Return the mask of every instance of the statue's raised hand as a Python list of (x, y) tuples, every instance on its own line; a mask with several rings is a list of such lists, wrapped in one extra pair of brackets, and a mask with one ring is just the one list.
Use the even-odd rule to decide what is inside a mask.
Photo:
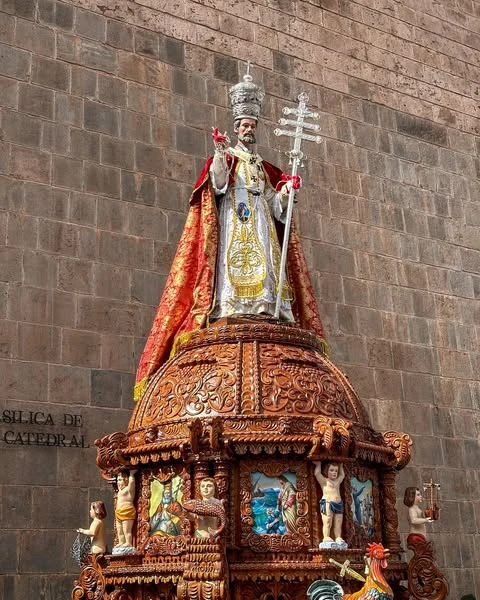
[(217, 127), (213, 128), (212, 126), (212, 136), (214, 144), (216, 149), (222, 150), (226, 150), (225, 149), (230, 141), (228, 137), (226, 132), (223, 134), (220, 133)]

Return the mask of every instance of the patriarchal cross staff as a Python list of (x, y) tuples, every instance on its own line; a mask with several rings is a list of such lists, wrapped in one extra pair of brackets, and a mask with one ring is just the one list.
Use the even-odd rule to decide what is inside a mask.
[[(303, 166), (302, 159), (305, 157), (301, 149), (302, 140), (313, 141), (320, 144), (322, 137), (304, 133), (304, 130), (319, 131), (320, 127), (318, 124), (305, 123), (305, 119), (310, 118), (317, 119), (319, 113), (308, 111), (308, 98), (307, 94), (303, 93), (298, 96), (299, 103), (298, 108), (292, 108), (284, 107), (283, 112), (286, 115), (292, 114), (297, 116), (297, 120), (287, 119), (280, 119), (279, 124), (283, 126), (293, 126), (295, 130), (282, 129), (276, 128), (273, 133), (278, 136), (285, 135), (294, 138), (294, 144), (293, 149), (286, 153), (289, 157), (292, 165), (291, 179), (294, 181), (298, 177), (297, 172), (299, 167)], [(289, 189), (289, 194), (280, 266), (278, 290), (274, 316), (278, 319), (280, 314), (281, 301), (283, 288), (285, 280), (285, 271), (291, 223), (295, 193), (293, 184)]]

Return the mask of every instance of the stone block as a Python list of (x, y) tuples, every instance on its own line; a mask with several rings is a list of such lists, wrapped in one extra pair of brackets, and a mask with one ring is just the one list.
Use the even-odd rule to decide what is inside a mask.
[(172, 77), (172, 88), (174, 93), (192, 98), (202, 102), (206, 102), (207, 96), (206, 78), (195, 73), (186, 73), (185, 71), (178, 69), (174, 69)]
[(434, 348), (411, 345), (406, 344), (394, 343), (392, 347), (394, 363), (394, 368), (404, 371), (410, 371), (414, 372), (435, 374), (439, 371), (437, 353)]
[(70, 66), (61, 62), (36, 55), (34, 55), (32, 59), (32, 82), (48, 88), (52, 88), (61, 91), (68, 91), (70, 84)]
[(93, 292), (93, 263), (89, 261), (59, 257), (58, 268), (58, 288), (64, 291), (77, 292), (77, 293), (90, 294)]
[[(34, 522), (42, 524), (42, 531), (47, 535), (51, 533), (49, 530), (54, 529), (62, 529), (73, 530), (80, 526), (87, 527), (87, 525), (79, 523), (79, 513), (81, 508), (88, 505), (88, 500), (87, 491), (83, 485), (83, 489), (71, 487), (51, 487), (44, 486), (35, 488), (35, 492), (33, 496), (33, 508)], [(55, 511), (51, 508), (56, 504), (62, 507), (62, 510)], [(66, 449), (62, 452), (77, 452), (73, 449)], [(60, 559), (64, 560), (63, 555)]]
[(431, 375), (426, 375), (419, 373), (409, 373), (403, 372), (402, 375), (403, 385), (405, 393), (405, 398), (411, 402), (418, 402), (424, 404), (434, 404), (435, 399), (433, 379)]
[(61, 156), (54, 156), (53, 171), (53, 183), (57, 186), (80, 190), (83, 185), (83, 164), (81, 160), (77, 160)]
[(74, 294), (57, 291), (54, 291), (52, 296), (52, 323), (61, 327), (75, 327), (76, 296)]
[[(35, 149), (18, 146), (11, 147), (10, 171), (13, 176), (23, 179), (36, 181), (43, 183), (49, 183), (50, 179), (50, 167), (51, 159), (50, 154)], [(1, 156), (0, 158), (0, 166), (1, 164)]]
[(85, 175), (84, 179), (86, 192), (87, 191), (117, 198), (120, 196), (120, 170), (112, 167), (103, 166), (93, 163), (87, 163), (85, 167)]
[(77, 127), (82, 127), (83, 121), (83, 100), (74, 96), (56, 93), (55, 102), (55, 117), (58, 122), (63, 123)]
[(98, 97), (101, 101), (114, 106), (125, 107), (127, 103), (127, 84), (119, 79), (99, 73), (98, 76)]
[(159, 58), (166, 62), (179, 67), (185, 67), (185, 45), (182, 41), (167, 37), (161, 37), (159, 47)]
[(168, 90), (171, 86), (171, 66), (149, 58), (142, 55), (132, 54), (118, 51), (118, 74), (123, 79), (127, 79), (151, 86)]
[(70, 405), (87, 405), (90, 401), (90, 369), (77, 366), (49, 365), (49, 383), (48, 394), (50, 402), (54, 403)]
[(119, 135), (119, 126), (120, 116), (119, 111), (111, 107), (99, 103), (86, 100), (84, 104), (84, 124), (85, 128), (102, 133), (112, 135)]
[(6, 485), (2, 487), (1, 497), (2, 505), (2, 528), (7, 529), (28, 529), (33, 528), (32, 511), (32, 488), (26, 486), (12, 485)]
[(127, 169), (133, 169), (134, 163), (134, 143), (131, 141), (122, 140), (105, 136), (102, 136), (101, 141), (101, 162), (105, 164)]
[(2, 265), (2, 268), (0, 272), (0, 281), (13, 282), (20, 282), (22, 279), (22, 250), (16, 248), (4, 247), (0, 249), (0, 261)]
[(71, 152), (73, 156), (80, 159), (85, 159), (100, 162), (100, 134), (78, 129), (71, 129), (70, 135), (71, 143)]
[(116, 50), (112, 49), (101, 43), (95, 41), (80, 39), (79, 50), (79, 62), (85, 67), (97, 70), (105, 71), (109, 73), (113, 73), (117, 70), (119, 63)]
[(443, 462), (443, 451), (441, 439), (435, 436), (416, 436), (412, 436), (415, 450), (416, 463), (420, 465), (431, 467)]
[(41, 144), (41, 148), (46, 151), (56, 154), (68, 154), (70, 150), (69, 145), (69, 129), (67, 126), (50, 122), (42, 122)]
[(408, 424), (408, 430), (410, 434), (425, 437), (437, 436), (439, 434), (432, 425), (432, 417), (431, 410), (425, 410), (425, 407), (417, 404), (413, 404), (409, 402), (402, 402), (403, 423)]
[(83, 97), (92, 98), (96, 98), (97, 82), (97, 74), (95, 71), (72, 65), (71, 78), (71, 88), (72, 94)]
[(50, 90), (41, 87), (28, 84), (20, 83), (18, 92), (19, 104), (19, 109), (23, 112), (53, 120), (54, 108), (54, 92)]
[(142, 271), (134, 270), (132, 275), (131, 288), (131, 296), (133, 301), (152, 306), (157, 306), (162, 292), (164, 288), (166, 278), (164, 274), (153, 273)]
[(92, 405), (97, 406), (114, 408), (119, 406), (120, 403), (122, 382), (121, 373), (103, 370), (91, 370), (91, 391)]
[(0, 42), (3, 42), (7, 44), (13, 45), (14, 36), (15, 32), (15, 20), (13, 17), (6, 14), (2, 12), (0, 15)]
[(47, 289), (55, 287), (56, 283), (57, 257), (34, 250), (32, 251), (25, 249), (23, 253), (23, 281), (24, 285)]
[(314, 243), (314, 250), (315, 252), (314, 256), (313, 265), (314, 269), (324, 272), (329, 272), (338, 273), (347, 276), (353, 276), (355, 273), (355, 263), (353, 253), (351, 250), (336, 246), (319, 243)]
[[(2, 574), (16, 573), (18, 568), (18, 561), (19, 531), (10, 531), (2, 530), (0, 533), (0, 543), (2, 547), (10, 551), (1, 553), (0, 568)], [(5, 583), (5, 594), (8, 592), (8, 588)], [(0, 592), (1, 590), (1, 579), (0, 581)], [(4, 597), (6, 598), (9, 596), (5, 595)], [(14, 598), (14, 595), (9, 597)]]
[(156, 196), (156, 178), (152, 176), (134, 172), (122, 171), (121, 180), (121, 197), (123, 201), (134, 202), (141, 204), (152, 206), (155, 204)]
[[(5, 316), (4, 314), (0, 324), (0, 358), (15, 358), (17, 355), (17, 328), (16, 323), (12, 320), (3, 320)], [(2, 300), (6, 301), (6, 294), (5, 291), (2, 295)]]
[[(65, 566), (65, 536), (63, 531), (58, 531), (39, 530), (35, 531), (25, 531), (20, 534), (20, 553), (19, 568), (22, 573), (60, 573), (64, 572)], [(44, 548), (55, 548), (56, 552), (46, 552)]]
[(129, 233), (143, 237), (163, 240), (167, 238), (167, 215), (162, 211), (157, 208), (133, 203), (128, 206), (129, 218)]
[(160, 148), (154, 146), (141, 143), (137, 143), (135, 146), (135, 164), (137, 169), (146, 173), (151, 173), (155, 175), (162, 176), (165, 174), (165, 162), (164, 151)]
[(47, 325), (43, 325), (28, 323), (19, 323), (18, 330), (19, 358), (26, 361), (39, 361), (47, 363), (52, 362), (58, 362), (60, 357), (60, 329)]
[(23, 286), (22, 287), (12, 288), (9, 295), (8, 308), (8, 317), (17, 321), (27, 321), (33, 323), (39, 323), (48, 324), (50, 315), (50, 302), (48, 290), (40, 288)]
[[(128, 139), (131, 139), (147, 143), (151, 142), (150, 125), (150, 119), (148, 116), (132, 111), (122, 111), (121, 116), (121, 137)], [(164, 126), (165, 122), (163, 122)]]
[(466, 468), (466, 464), (464, 450), (464, 445), (463, 440), (446, 438), (440, 438), (443, 450), (443, 459), (442, 464), (447, 467), (462, 469)]
[(135, 29), (135, 53), (142, 54), (154, 58), (159, 58), (159, 37), (157, 32), (140, 29)]
[(78, 231), (77, 227), (67, 223), (53, 221), (41, 220), (39, 223), (39, 232), (38, 245), (40, 249), (50, 252), (71, 256), (75, 256), (78, 249)]
[(357, 307), (348, 305), (343, 305), (339, 304), (337, 307), (338, 319), (338, 327), (341, 332), (353, 334), (358, 334), (360, 333), (357, 314)]
[[(139, 313), (140, 311), (138, 306), (108, 299), (102, 298), (93, 298), (86, 296), (81, 296), (78, 301), (78, 312), (77, 325), (80, 329), (127, 335), (132, 335), (136, 333), (140, 324)], [(93, 361), (93, 357), (89, 357), (85, 351), (85, 360), (94, 363), (85, 366), (98, 366), (100, 360), (100, 356), (98, 353), (98, 360)], [(84, 333), (90, 334), (88, 332), (71, 332), (69, 335), (71, 339), (80, 336)], [(94, 337), (85, 337), (85, 345), (88, 343), (94, 343)]]
[(40, 26), (26, 20), (18, 19), (16, 28), (15, 37), (16, 43), (18, 47), (49, 57), (53, 57), (55, 53), (55, 32), (49, 28)]
[(100, 363), (101, 347), (101, 336), (98, 332), (99, 327), (94, 331), (80, 331), (65, 329), (62, 330), (62, 337), (61, 341), (62, 351), (62, 361), (67, 364), (70, 364), (82, 367), (95, 367)]
[(396, 119), (397, 131), (400, 133), (421, 139), (421, 140), (443, 146), (447, 146), (448, 142), (448, 133), (446, 127), (420, 118), (409, 115), (405, 113), (397, 112), (396, 115)]
[(214, 76), (217, 78), (232, 84), (236, 84), (239, 80), (238, 63), (236, 59), (227, 56), (223, 56), (219, 54), (214, 54)]
[[(88, 527), (90, 522), (89, 517), (90, 502), (100, 499), (104, 500), (107, 507), (107, 522), (113, 522), (113, 511), (109, 511), (106, 499), (110, 499), (111, 490), (107, 490), (104, 496), (96, 494), (96, 489), (91, 490), (99, 485), (100, 474), (98, 469), (92, 468), (86, 469), (85, 464), (93, 465), (95, 462), (95, 448), (94, 444), (95, 434), (86, 428), (82, 428), (85, 442), (91, 446), (89, 448), (81, 449), (67, 449), (59, 453), (58, 462), (58, 468), (59, 482), (71, 488), (82, 489), (82, 492), (87, 492), (88, 496), (86, 499), (82, 494), (81, 499), (84, 503), (74, 501), (71, 508), (76, 514), (76, 522), (73, 529), (68, 528), (71, 532), (72, 538), (71, 542), (66, 542), (70, 548), (73, 543), (74, 536), (76, 527)], [(89, 409), (96, 414), (99, 413), (98, 409)], [(93, 497), (91, 493), (95, 493)]]
[(89, 38), (100, 41), (104, 41), (106, 36), (106, 18), (101, 15), (88, 11), (77, 9), (75, 24), (75, 32), (80, 36)]
[(151, 143), (157, 146), (169, 148), (175, 146), (175, 127), (173, 123), (166, 123), (162, 119), (151, 118)]
[(121, 22), (114, 20), (107, 20), (107, 29), (106, 38), (107, 44), (116, 48), (132, 51), (133, 49), (133, 40), (134, 40), (132, 28)]
[[(137, 364), (134, 354), (134, 338), (130, 336), (124, 336), (109, 334), (104, 334), (102, 342), (102, 358), (101, 367), (104, 369), (123, 372), (131, 372), (135, 370)], [(133, 398), (132, 392), (129, 397)], [(124, 405), (128, 408), (128, 403)], [(123, 385), (123, 377), (122, 379), (122, 387)]]
[(25, 212), (29, 215), (35, 215), (60, 220), (66, 220), (68, 216), (68, 211), (69, 197), (68, 192), (53, 188), (48, 185), (39, 184), (30, 182), (25, 182)]
[(20, 80), (28, 80), (30, 71), (30, 53), (13, 47), (0, 44), (0, 74)]
[(72, 222), (84, 225), (96, 225), (96, 196), (82, 193), (80, 192), (73, 192), (70, 201), (70, 218)]
[(130, 287), (131, 275), (129, 271), (124, 268), (109, 264), (101, 263), (94, 263), (94, 291), (96, 296), (107, 298), (111, 298), (126, 301), (130, 301)]

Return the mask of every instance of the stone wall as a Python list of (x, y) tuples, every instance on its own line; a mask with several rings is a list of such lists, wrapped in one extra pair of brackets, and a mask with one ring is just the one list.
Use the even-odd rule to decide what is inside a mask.
[(68, 554), (77, 526), (87, 527), (89, 501), (104, 497), (111, 516), (111, 489), (100, 481), (95, 464), (94, 438), (126, 428), (130, 412), (133, 375), (184, 221), (191, 186), (211, 148), (210, 126), (231, 130), (226, 90), (242, 76), (245, 60), (252, 60), (254, 78), (265, 86), (268, 99), (259, 136), (262, 156), (285, 167), (287, 143), (271, 133), (283, 107), (305, 90), (321, 115), (323, 145), (310, 147), (297, 216), (334, 361), (345, 369), (380, 431), (391, 428), (410, 432), (416, 445), (413, 463), (399, 478), (399, 508), (404, 533), (403, 487), (434, 479), (443, 485), (442, 519), (431, 528), (440, 564), (446, 568), (454, 600), (466, 592), (480, 594), (478, 531), (480, 525), (478, 424), (479, 410), (480, 234), (478, 103), (480, 80), (480, 4), (474, 0), (211, 0), (69, 0), (0, 0), (0, 295), (0, 397), (1, 571), (4, 598), (67, 598), (77, 569)]

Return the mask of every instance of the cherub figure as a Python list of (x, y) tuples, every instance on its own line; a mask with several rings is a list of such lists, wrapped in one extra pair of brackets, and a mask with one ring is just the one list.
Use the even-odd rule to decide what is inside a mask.
[(135, 491), (135, 476), (136, 470), (130, 470), (129, 472), (125, 471), (120, 472), (117, 477), (118, 493), (115, 514), (118, 539), (118, 543), (115, 548), (122, 548), (132, 547), (132, 543), (133, 539), (132, 534), (133, 526), (136, 514), (136, 510), (134, 505)]
[(341, 545), (346, 544), (341, 535), (343, 519), (344, 507), (340, 492), (340, 486), (345, 476), (342, 463), (327, 463), (324, 467), (325, 476), (322, 471), (322, 466), (321, 462), (315, 462), (315, 476), (322, 489), (322, 498), (320, 501), (320, 511), (322, 516), (323, 530), (323, 543), (330, 543), (334, 542)]
[(418, 488), (414, 487), (407, 487), (405, 490), (404, 499), (404, 503), (408, 508), (408, 517), (410, 525), (410, 534), (419, 534), (426, 538), (426, 523), (432, 523), (433, 519), (425, 517), (420, 506), (423, 500), (422, 494)]
[(89, 529), (78, 528), (76, 532), (91, 536), (91, 554), (105, 553), (106, 549), (106, 544), (105, 525), (103, 521), (105, 518), (107, 513), (103, 502), (98, 500), (99, 501), (92, 502), (90, 508), (90, 516), (92, 519)]

